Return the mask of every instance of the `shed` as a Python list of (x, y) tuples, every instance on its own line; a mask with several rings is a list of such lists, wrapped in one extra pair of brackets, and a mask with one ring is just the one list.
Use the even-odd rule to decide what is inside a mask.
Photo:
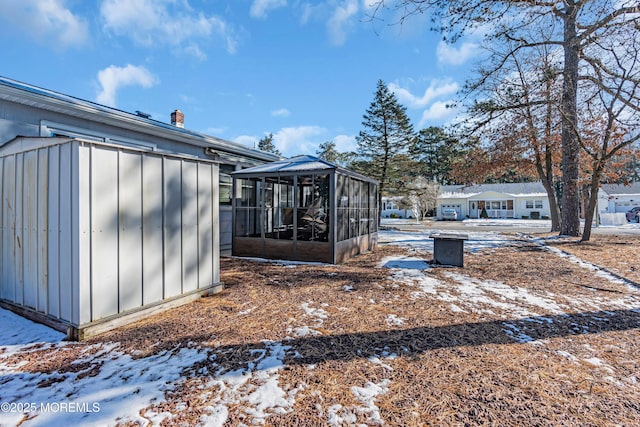
[(310, 156), (300, 156), (274, 162), (232, 173), (234, 190), (233, 209), (233, 232), (232, 255), (276, 259), (340, 263), (355, 255), (374, 249), (377, 243), (378, 219), (378, 186), (376, 181), (326, 161)]
[(219, 289), (218, 163), (189, 156), (148, 151), (106, 143), (65, 137), (19, 137), (0, 147), (1, 204), (0, 221), (0, 305), (64, 331), (74, 338), (80, 339), (162, 309), (183, 303)]

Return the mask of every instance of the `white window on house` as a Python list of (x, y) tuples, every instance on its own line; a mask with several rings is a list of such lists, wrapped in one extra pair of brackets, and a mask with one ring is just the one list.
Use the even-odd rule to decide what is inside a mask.
[(526, 210), (527, 209), (542, 209), (543, 207), (543, 201), (541, 200), (527, 200), (525, 203)]

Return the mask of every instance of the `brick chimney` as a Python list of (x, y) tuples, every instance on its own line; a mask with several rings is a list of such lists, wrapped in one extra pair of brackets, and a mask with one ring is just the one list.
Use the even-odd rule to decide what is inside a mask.
[(177, 127), (184, 128), (184, 113), (177, 109), (175, 111), (171, 113), (171, 124)]

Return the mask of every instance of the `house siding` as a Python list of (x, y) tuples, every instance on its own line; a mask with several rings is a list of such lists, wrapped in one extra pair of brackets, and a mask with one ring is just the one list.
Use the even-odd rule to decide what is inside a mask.
[[(541, 218), (550, 216), (549, 202), (546, 193), (541, 193), (541, 183), (525, 183), (523, 184), (486, 184), (468, 187), (458, 186), (447, 186), (443, 188), (437, 200), (437, 211), (438, 219), (442, 219), (441, 212), (443, 207), (459, 206), (463, 218), (479, 218), (481, 213), (480, 204), (484, 203), (499, 202), (499, 208), (486, 208), (490, 217), (497, 218), (516, 218), (531, 217), (533, 211)], [(527, 202), (531, 202), (532, 207), (527, 207)]]

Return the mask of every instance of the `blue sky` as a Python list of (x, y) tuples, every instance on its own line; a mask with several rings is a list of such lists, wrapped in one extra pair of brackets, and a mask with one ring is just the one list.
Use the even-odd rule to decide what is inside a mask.
[(444, 124), (454, 119), (457, 111), (445, 108), (463, 84), (479, 51), (476, 40), (466, 39), (453, 46), (442, 44), (439, 35), (429, 31), (428, 16), (415, 17), (402, 25), (390, 25), (395, 19), (388, 13), (386, 22), (372, 21), (366, 17), (372, 0), (328, 0), (324, 1), (266, 0), (0, 0), (0, 33), (4, 41), (0, 75), (131, 112), (139, 110), (151, 114), (154, 119), (169, 122), (170, 112), (177, 108), (184, 111), (186, 128), (251, 146), (266, 134), (273, 133), (277, 148), (286, 156), (315, 153), (320, 142), (333, 140), (341, 151), (355, 149), (355, 137), (362, 128), (362, 116), (374, 97), (377, 81), (382, 79), (405, 106), (416, 129)]

